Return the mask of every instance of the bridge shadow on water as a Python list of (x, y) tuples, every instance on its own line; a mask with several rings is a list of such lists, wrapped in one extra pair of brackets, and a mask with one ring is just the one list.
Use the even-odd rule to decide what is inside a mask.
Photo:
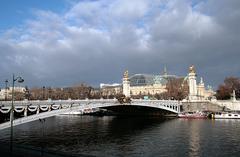
[(131, 117), (124, 115), (120, 116), (117, 116), (114, 118), (112, 120), (109, 124), (108, 127), (108, 131), (110, 134), (110, 138), (116, 139), (125, 138), (129, 138), (140, 135), (141, 133), (149, 131), (153, 129), (154, 128), (158, 127), (164, 123), (168, 121), (175, 119), (173, 118), (166, 118), (157, 116), (153, 116), (147, 117), (146, 115), (144, 116), (138, 116), (136, 115)]
[(114, 115), (123, 116), (164, 116), (162, 117), (169, 116), (176, 117), (177, 114), (173, 113), (169, 111), (158, 108), (144, 106), (128, 105), (123, 105), (119, 106), (113, 106), (105, 107), (103, 108), (113, 112)]

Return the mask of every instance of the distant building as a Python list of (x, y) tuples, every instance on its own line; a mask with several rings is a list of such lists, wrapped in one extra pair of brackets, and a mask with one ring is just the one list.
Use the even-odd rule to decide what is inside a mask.
[(174, 75), (169, 75), (167, 72), (167, 70), (165, 66), (164, 69), (163, 75), (157, 74), (159, 75), (145, 74), (135, 74), (129, 77), (130, 85), (130, 94), (133, 95), (152, 95), (159, 94), (163, 93), (167, 91), (166, 86), (168, 82), (170, 79), (179, 78), (178, 76)]
[[(7, 100), (11, 99), (12, 95), (12, 87), (10, 87), (6, 89), (1, 89), (0, 94), (0, 100), (4, 100), (7, 99)], [(26, 90), (26, 88), (22, 87), (14, 87), (14, 92), (17, 93), (24, 93)]]
[(144, 95), (151, 94), (149, 95), (159, 94), (165, 92), (166, 92), (166, 84), (167, 84), (169, 79), (173, 78), (177, 78), (177, 76), (164, 74), (165, 75), (159, 75), (141, 74), (137, 74), (133, 75), (129, 78), (130, 82), (130, 91), (131, 95)]
[(122, 92), (122, 85), (120, 84), (115, 83), (113, 84), (102, 84), (104, 83), (100, 84), (100, 91), (102, 96), (108, 96), (112, 95), (121, 94)]
[(101, 83), (100, 86), (101, 90), (103, 88), (112, 87), (116, 87), (121, 86), (121, 84), (115, 83), (111, 84), (107, 84)]

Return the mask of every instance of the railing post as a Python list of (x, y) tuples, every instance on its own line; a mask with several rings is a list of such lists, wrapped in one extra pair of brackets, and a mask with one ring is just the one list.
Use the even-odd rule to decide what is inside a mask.
[(27, 105), (24, 110), (24, 117), (28, 116), (27, 115), (27, 112), (28, 108)]
[(37, 110), (36, 114), (39, 114), (40, 110), (40, 106), (41, 105), (37, 106)]
[(47, 105), (48, 107), (48, 111), (51, 111), (51, 105)]

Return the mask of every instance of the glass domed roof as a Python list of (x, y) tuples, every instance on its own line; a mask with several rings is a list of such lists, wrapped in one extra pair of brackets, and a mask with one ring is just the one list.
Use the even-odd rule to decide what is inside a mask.
[(154, 77), (153, 75), (143, 74), (136, 74), (130, 77), (130, 86), (140, 86), (153, 85), (154, 83)]
[(169, 80), (175, 78), (176, 78), (178, 77), (174, 75), (170, 75), (164, 74), (166, 75), (155, 75), (154, 79), (154, 83), (157, 84), (166, 85)]
[(155, 84), (166, 85), (169, 79), (178, 77), (174, 75), (157, 75), (141, 74), (136, 74), (134, 75), (129, 78), (130, 80), (130, 86), (142, 86), (151, 85)]
[(167, 78), (160, 75), (156, 75), (154, 78), (154, 83), (157, 84), (166, 85), (168, 81), (168, 79)]

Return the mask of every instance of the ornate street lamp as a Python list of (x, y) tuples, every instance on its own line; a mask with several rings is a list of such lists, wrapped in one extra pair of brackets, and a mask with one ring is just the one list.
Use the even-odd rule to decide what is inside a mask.
[(10, 142), (10, 151), (12, 154), (13, 146), (13, 128), (14, 112), (14, 90), (15, 82), (18, 81), (18, 83), (22, 83), (24, 82), (23, 78), (19, 76), (15, 78), (15, 76), (13, 73), (12, 86), (12, 101), (10, 113), (10, 121), (11, 127)]

